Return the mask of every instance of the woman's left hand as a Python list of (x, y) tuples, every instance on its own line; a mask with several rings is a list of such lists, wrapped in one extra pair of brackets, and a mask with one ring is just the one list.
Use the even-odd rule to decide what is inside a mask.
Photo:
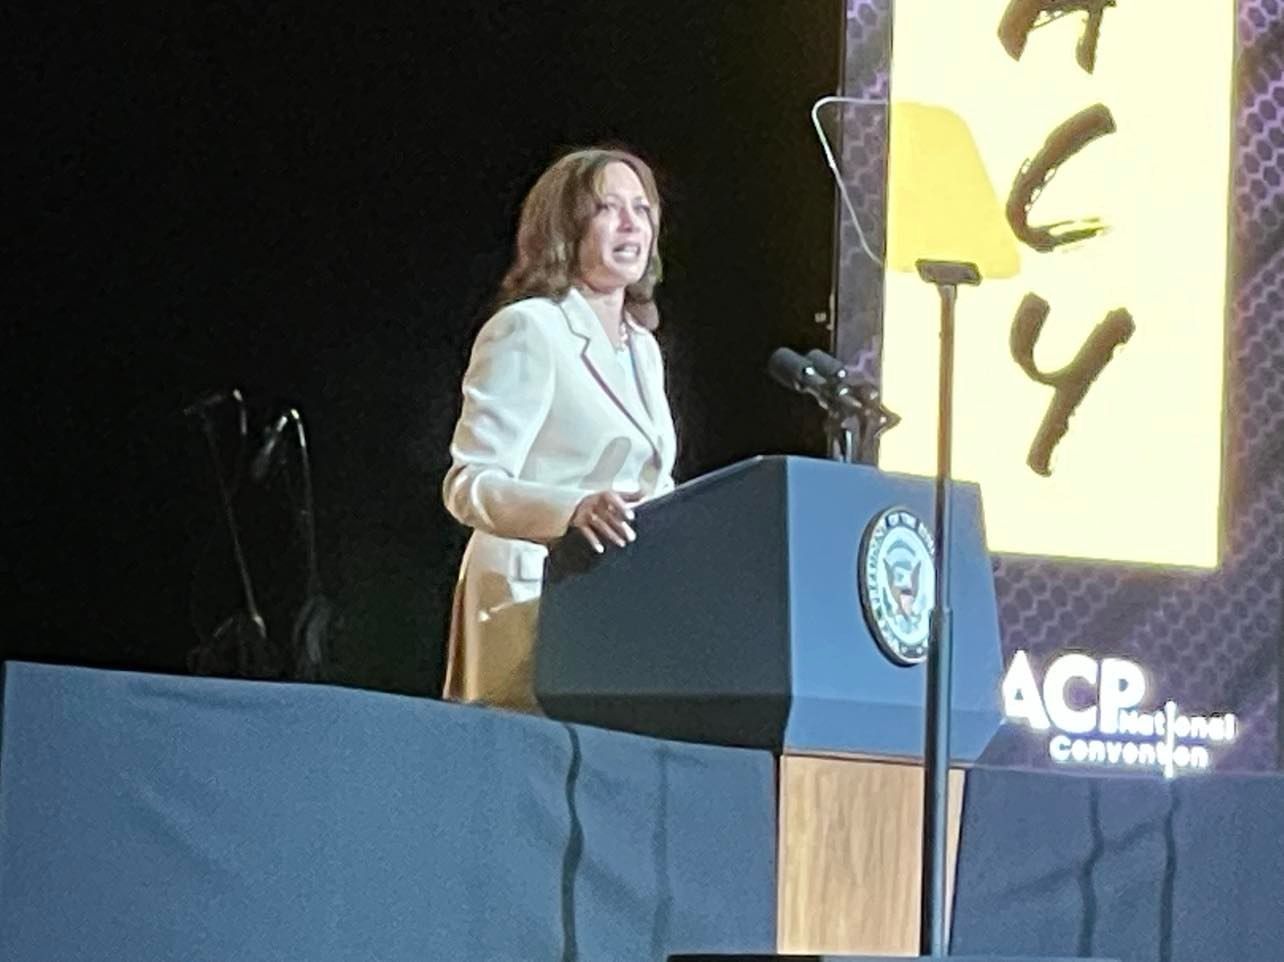
[(636, 533), (629, 523), (635, 517), (630, 504), (641, 500), (642, 492), (625, 492), (603, 491), (591, 494), (582, 499), (576, 507), (570, 520), (570, 527), (578, 529), (595, 551), (601, 554), (604, 550), (603, 539), (608, 540), (620, 547), (624, 547), (636, 539)]

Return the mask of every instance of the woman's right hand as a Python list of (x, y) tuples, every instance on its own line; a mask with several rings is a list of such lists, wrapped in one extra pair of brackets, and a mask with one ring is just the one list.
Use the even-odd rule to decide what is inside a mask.
[(570, 527), (579, 530), (597, 554), (604, 551), (604, 540), (608, 540), (621, 548), (636, 539), (636, 533), (629, 523), (634, 519), (634, 513), (630, 505), (641, 500), (642, 492), (625, 492), (604, 491), (591, 494), (582, 499), (576, 507), (570, 519)]

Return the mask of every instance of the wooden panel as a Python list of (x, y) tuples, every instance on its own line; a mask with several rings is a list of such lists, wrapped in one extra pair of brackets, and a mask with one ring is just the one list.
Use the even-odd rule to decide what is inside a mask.
[[(779, 760), (780, 799), (778, 880), (778, 951), (804, 953), (917, 954), (922, 797), (922, 767), (914, 764), (839, 758), (787, 755)], [(946, 881), (951, 899), (963, 792), (963, 772), (951, 771)]]

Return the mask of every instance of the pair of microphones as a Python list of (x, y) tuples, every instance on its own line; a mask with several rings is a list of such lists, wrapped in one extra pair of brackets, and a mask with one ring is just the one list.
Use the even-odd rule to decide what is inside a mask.
[(843, 362), (821, 349), (813, 349), (804, 356), (785, 346), (771, 353), (767, 367), (768, 373), (775, 381), (790, 390), (811, 396), (826, 413), (826, 430), (831, 456), (843, 461), (872, 463), (876, 457), (874, 446), (882, 434), (899, 423), (900, 417), (882, 404), (879, 389), (871, 382), (854, 380)]
[(813, 349), (804, 356), (787, 347), (779, 347), (769, 358), (767, 369), (773, 380), (792, 391), (810, 396), (832, 417), (842, 420), (867, 413), (871, 407), (877, 405), (878, 391), (871, 384), (850, 382), (848, 369), (840, 360), (820, 349)]

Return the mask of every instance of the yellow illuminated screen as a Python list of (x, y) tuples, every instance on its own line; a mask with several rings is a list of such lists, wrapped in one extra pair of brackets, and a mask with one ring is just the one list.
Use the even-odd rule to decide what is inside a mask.
[[(953, 475), (982, 485), (989, 546), (999, 552), (1205, 567), (1218, 563), (1234, 6), (1212, 0), (1170, 0), (1105, 7), (1091, 72), (1075, 58), (1086, 15), (1067, 15), (1030, 31), (1017, 60), (1005, 48), (998, 31), (1010, 0), (896, 0), (895, 10), (883, 360), (883, 399), (904, 421), (881, 440), (880, 466), (889, 470), (931, 475), (935, 468), (939, 294), (912, 271), (915, 258), (974, 260), (986, 275), (978, 287), (961, 287), (957, 309)], [(1068, 365), (1111, 312), (1131, 319), (1131, 337), (1118, 345), (1083, 393), (1041, 474), (1030, 466), (1031, 447), (1055, 393), (1016, 363), (1010, 341), (1018, 308), (1031, 293), (1048, 305), (1033, 351), (1033, 366), (1050, 376)], [(1012, 228), (1013, 186), (1032, 195), (1021, 232)], [(1052, 175), (1022, 167), (1042, 154)], [(1047, 242), (1081, 227), (1081, 239), (1071, 243)], [(943, 220), (955, 220), (948, 244), (941, 241)]]

